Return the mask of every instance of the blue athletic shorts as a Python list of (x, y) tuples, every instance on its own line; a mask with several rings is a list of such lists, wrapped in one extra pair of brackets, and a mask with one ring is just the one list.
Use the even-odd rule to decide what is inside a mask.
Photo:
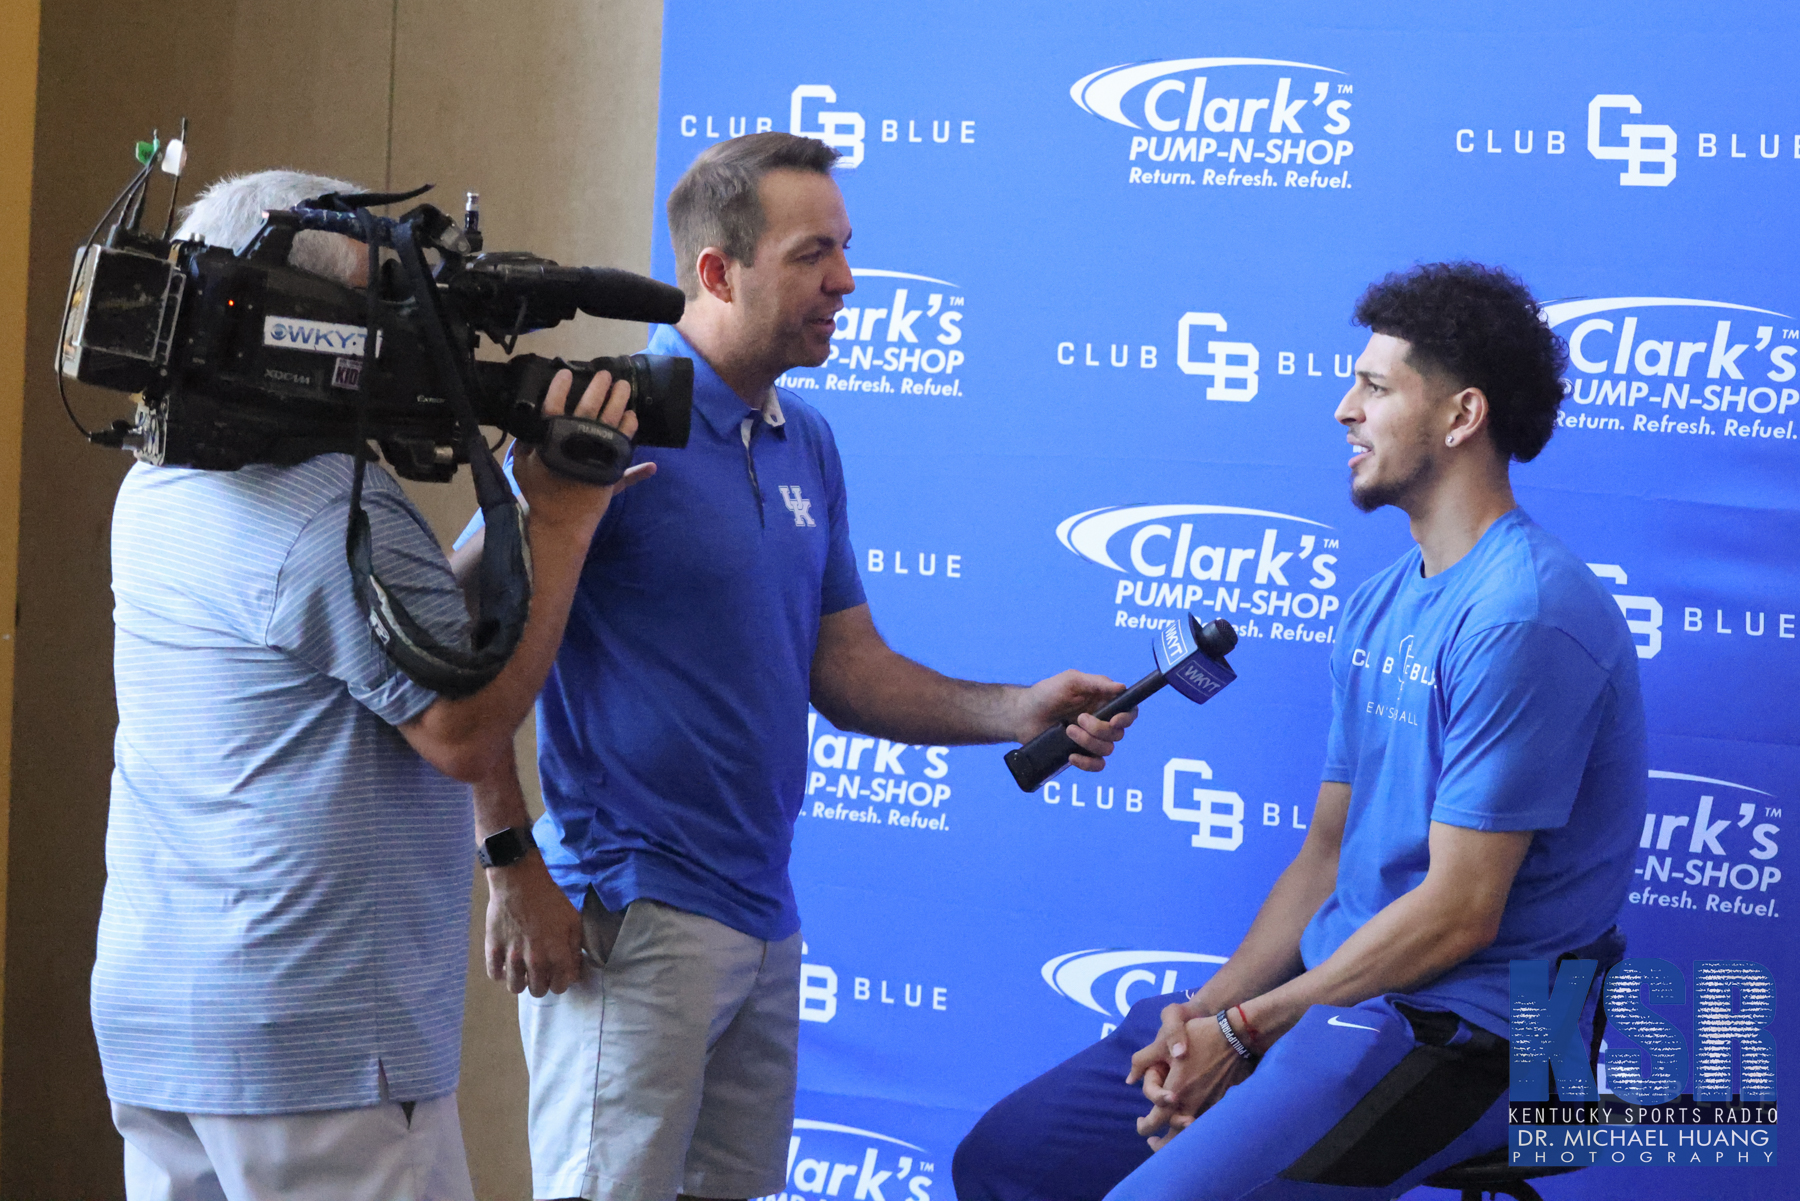
[(1156, 1038), (1162, 1008), (1185, 998), (1174, 993), (1138, 1002), (1117, 1031), (1003, 1099), (978, 1122), (954, 1155), (953, 1173), (958, 1201), (1372, 1201), (1397, 1197), (1434, 1171), (1507, 1145), (1508, 1042), (1445, 1011), (1416, 1009), (1403, 994), (1378, 997), (1353, 1007), (1315, 1006), (1263, 1056), (1250, 1076), (1153, 1156), (1134, 1124), (1150, 1108), (1138, 1085), (1125, 1085), (1132, 1054)]

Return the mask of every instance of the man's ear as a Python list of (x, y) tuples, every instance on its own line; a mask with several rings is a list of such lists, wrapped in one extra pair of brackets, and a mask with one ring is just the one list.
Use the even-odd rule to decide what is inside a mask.
[(1446, 428), (1446, 437), (1452, 440), (1452, 444), (1460, 444), (1487, 431), (1490, 414), (1489, 401), (1482, 389), (1475, 387), (1467, 387), (1456, 392), (1448, 400), (1448, 424)]
[(723, 303), (731, 303), (734, 298), (732, 281), (729, 270), (731, 261), (718, 247), (708, 246), (700, 251), (696, 261), (696, 275), (702, 289)]

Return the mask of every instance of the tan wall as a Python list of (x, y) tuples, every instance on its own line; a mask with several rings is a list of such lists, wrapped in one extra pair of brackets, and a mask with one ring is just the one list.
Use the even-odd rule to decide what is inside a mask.
[[(154, 124), (168, 133), (182, 114), (192, 119), (190, 185), (229, 171), (293, 165), (381, 186), (435, 182), (441, 207), (459, 209), (463, 189), (481, 190), (490, 248), (533, 250), (561, 261), (648, 269), (661, 4), (639, 0), (556, 0), (502, 10), (461, 0), (326, 0), (299, 6), (268, 0), (63, 0), (44, 9), (39, 47), (19, 525), (19, 612), (7, 908), (0, 1144), (0, 1198), (122, 1197), (119, 1140), (111, 1128), (87, 1013), (87, 983), (104, 874), (102, 857), (112, 728), (108, 519), (126, 456), (83, 446), (60, 411), (49, 363), (72, 249), (131, 172), (130, 145)], [(461, 1105), (478, 1197), (527, 1198), (523, 1070), (511, 997), (478, 973), (470, 978)], [(580, 318), (531, 348), (611, 353), (640, 345), (642, 329)], [(455, 485), (411, 489), (442, 535), (454, 533), (473, 508), (465, 477)], [(90, 425), (124, 413), (115, 396), (71, 389)], [(18, 323), (5, 307), (5, 251), (0, 249), (0, 364)], [(0, 452), (0, 526), (8, 531), (9, 466)], [(7, 379), (0, 365), (0, 445), (9, 445)], [(0, 236), (16, 247), (24, 230), (3, 207)], [(479, 955), (479, 887), (471, 916), (472, 947)], [(4, 188), (13, 188), (20, 156), (8, 154)], [(0, 531), (0, 590), (5, 584), (6, 533)], [(24, 65), (6, 61), (9, 88)]]
[[(0, 4), (0, 161), (10, 166), (0, 177), (0, 229), (12, 233), (9, 248), (0, 252), (0, 958), (4, 952), (7, 821), (9, 810), (13, 689), (20, 448), (25, 380), (25, 321), (28, 292), (27, 246), (29, 236), (36, 83), (39, 0), (3, 0)], [(3, 1017), (4, 970), (0, 964), (0, 1013)]]

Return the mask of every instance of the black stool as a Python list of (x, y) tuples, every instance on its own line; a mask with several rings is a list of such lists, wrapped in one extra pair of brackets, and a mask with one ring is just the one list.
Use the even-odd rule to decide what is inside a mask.
[(1421, 1182), (1423, 1186), (1460, 1191), (1462, 1201), (1481, 1201), (1484, 1195), (1513, 1197), (1518, 1201), (1542, 1201), (1541, 1195), (1527, 1182), (1531, 1179), (1581, 1170), (1576, 1166), (1537, 1166), (1513, 1165), (1508, 1162), (1508, 1148), (1503, 1148), (1465, 1160), (1431, 1175)]

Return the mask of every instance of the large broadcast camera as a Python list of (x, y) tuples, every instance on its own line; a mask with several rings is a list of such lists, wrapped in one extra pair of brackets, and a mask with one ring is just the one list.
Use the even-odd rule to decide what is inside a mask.
[[(250, 464), (292, 465), (334, 451), (357, 456), (346, 545), (352, 575), (376, 636), (408, 676), (448, 696), (468, 695), (498, 674), (523, 631), (530, 589), (523, 518), (480, 427), (497, 427), (535, 448), (549, 468), (599, 486), (616, 482), (631, 462), (634, 445), (684, 448), (690, 431), (693, 362), (685, 358), (637, 354), (569, 363), (524, 353), (496, 363), (475, 358), (482, 333), (510, 354), (518, 337), (585, 313), (598, 317), (673, 324), (682, 316), (685, 296), (668, 284), (615, 269), (567, 267), (526, 252), (482, 253), (478, 199), (470, 192), (463, 227), (427, 203), (393, 219), (370, 210), (413, 199), (431, 186), (396, 194), (325, 195), (264, 216), (264, 224), (241, 253), (170, 237), (185, 141), (138, 143), (139, 170), (77, 251), (57, 353), (57, 376), (133, 395), (137, 417), (94, 432), (69, 415), (90, 442), (127, 450), (155, 465), (232, 471)], [(376, 577), (360, 489), (373, 442), (399, 476), (445, 482), (468, 462), (487, 525), (473, 652), (436, 643)], [(571, 399), (602, 369), (629, 382), (639, 428), (632, 440), (596, 420), (542, 414), (543, 398), (556, 371), (568, 367), (575, 375)], [(294, 238), (305, 229), (345, 235), (367, 248), (368, 286), (359, 290), (289, 265)], [(150, 177), (158, 165), (174, 178), (162, 237), (139, 232)], [(103, 242), (98, 231), (118, 214)]]

